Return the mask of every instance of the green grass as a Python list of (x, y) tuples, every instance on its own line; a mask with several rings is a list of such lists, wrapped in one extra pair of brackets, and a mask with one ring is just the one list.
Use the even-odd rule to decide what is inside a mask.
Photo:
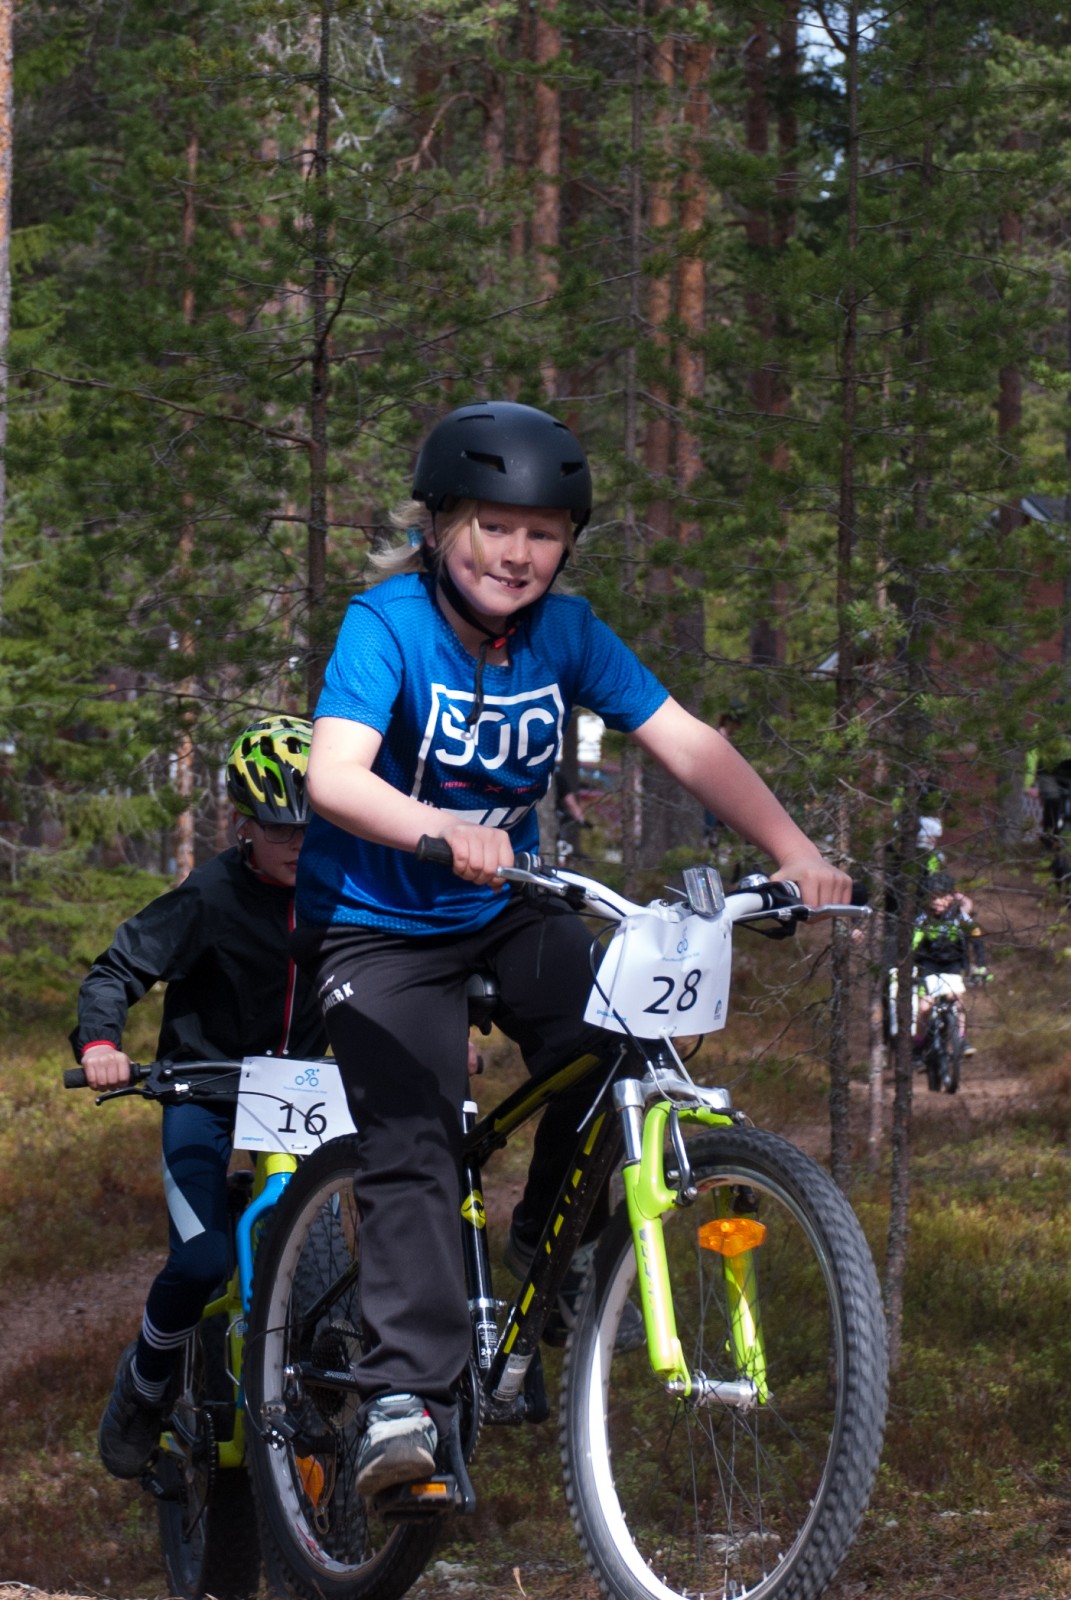
[[(16, 1220), (0, 1229), (0, 1274), (8, 1292), (55, 1277), (71, 1276), (72, 1265), (86, 1272), (161, 1239), (159, 1112), (133, 1097), (98, 1108), (90, 1091), (65, 1091), (61, 1072), (74, 1063), (70, 1051), (53, 1047), (3, 1056), (3, 1095), (0, 1099), (0, 1216)], [(156, 1032), (151, 1018), (141, 1017), (131, 1033), (130, 1049), (151, 1060), (154, 1052), (151, 1037), (140, 1052), (136, 1048), (139, 1031)]]

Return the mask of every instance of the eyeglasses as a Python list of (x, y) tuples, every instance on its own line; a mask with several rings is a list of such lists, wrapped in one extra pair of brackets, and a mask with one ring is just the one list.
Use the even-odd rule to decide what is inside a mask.
[(306, 831), (306, 824), (296, 824), (271, 823), (267, 824), (259, 824), (260, 830), (266, 842), (283, 845), (303, 841)]

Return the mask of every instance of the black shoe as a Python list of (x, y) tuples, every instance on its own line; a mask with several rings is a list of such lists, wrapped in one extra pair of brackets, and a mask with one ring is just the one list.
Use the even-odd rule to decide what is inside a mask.
[(398, 1484), (416, 1482), (430, 1477), (435, 1472), (435, 1451), (438, 1439), (437, 1430), (422, 1400), (412, 1394), (400, 1393), (380, 1397), (367, 1407), (366, 1429), (358, 1450), (356, 1462), (356, 1488), (361, 1496), (370, 1497)]
[[(543, 1341), (553, 1347), (563, 1347), (574, 1327), (582, 1290), (595, 1248), (594, 1242), (579, 1247), (574, 1255), (559, 1294), (557, 1306), (549, 1312), (542, 1334)], [(642, 1314), (630, 1299), (623, 1308), (615, 1340), (615, 1352), (626, 1353), (642, 1347), (646, 1341), (646, 1331)], [(503, 1256), (504, 1263), (510, 1272), (521, 1281), (528, 1275), (534, 1250), (520, 1242), (511, 1231)]]
[(132, 1342), (123, 1352), (117, 1368), (112, 1395), (101, 1418), (98, 1431), (98, 1447), (101, 1460), (110, 1474), (121, 1479), (136, 1478), (151, 1462), (156, 1452), (163, 1422), (163, 1408), (144, 1401), (135, 1391), (131, 1371), (137, 1342)]

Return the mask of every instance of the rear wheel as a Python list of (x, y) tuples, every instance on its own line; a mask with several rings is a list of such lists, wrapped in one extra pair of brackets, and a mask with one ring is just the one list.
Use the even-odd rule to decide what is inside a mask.
[(305, 1600), (397, 1600), (419, 1576), (438, 1541), (439, 1521), (385, 1522), (355, 1488), (357, 1450), (360, 1442), (357, 1395), (317, 1383), (307, 1369), (345, 1371), (363, 1350), (359, 1298), (359, 1221), (352, 1187), (357, 1151), (353, 1139), (332, 1141), (302, 1163), (276, 1206), (256, 1257), (255, 1282), (244, 1368), (248, 1414), (247, 1449), (258, 1512), (264, 1563), (273, 1590)]
[(674, 1600), (697, 1596), (758, 1600), (812, 1600), (824, 1591), (852, 1542), (868, 1500), (880, 1456), (887, 1388), (884, 1318), (873, 1263), (854, 1213), (826, 1174), (794, 1147), (763, 1131), (728, 1130), (689, 1142), (698, 1202), (663, 1217), (678, 1336), (693, 1379), (704, 1375), (690, 1397), (672, 1395), (652, 1372), (645, 1348), (625, 1355), (615, 1350), (615, 1332), (637, 1270), (627, 1215), (621, 1207), (602, 1238), (579, 1312), (563, 1375), (561, 1439), (568, 1503), (583, 1546), (605, 1594), (617, 1600)]
[(201, 1600), (208, 1594), (219, 1600), (251, 1600), (258, 1592), (261, 1564), (254, 1503), (246, 1471), (234, 1468), (222, 1470), (217, 1465), (217, 1439), (233, 1432), (234, 1395), (226, 1364), (226, 1317), (219, 1316), (199, 1325), (184, 1354), (182, 1386), (154, 1473), (162, 1495), (158, 1503), (159, 1536), (171, 1594), (182, 1600)]

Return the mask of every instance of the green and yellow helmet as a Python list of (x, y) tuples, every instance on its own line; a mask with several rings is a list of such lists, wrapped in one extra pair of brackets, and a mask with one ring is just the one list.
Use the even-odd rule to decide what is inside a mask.
[(236, 738), (227, 758), (226, 780), (229, 796), (239, 812), (262, 824), (284, 823), (303, 824), (309, 820), (305, 783), (312, 729), (310, 720), (283, 714), (262, 717), (248, 727)]

